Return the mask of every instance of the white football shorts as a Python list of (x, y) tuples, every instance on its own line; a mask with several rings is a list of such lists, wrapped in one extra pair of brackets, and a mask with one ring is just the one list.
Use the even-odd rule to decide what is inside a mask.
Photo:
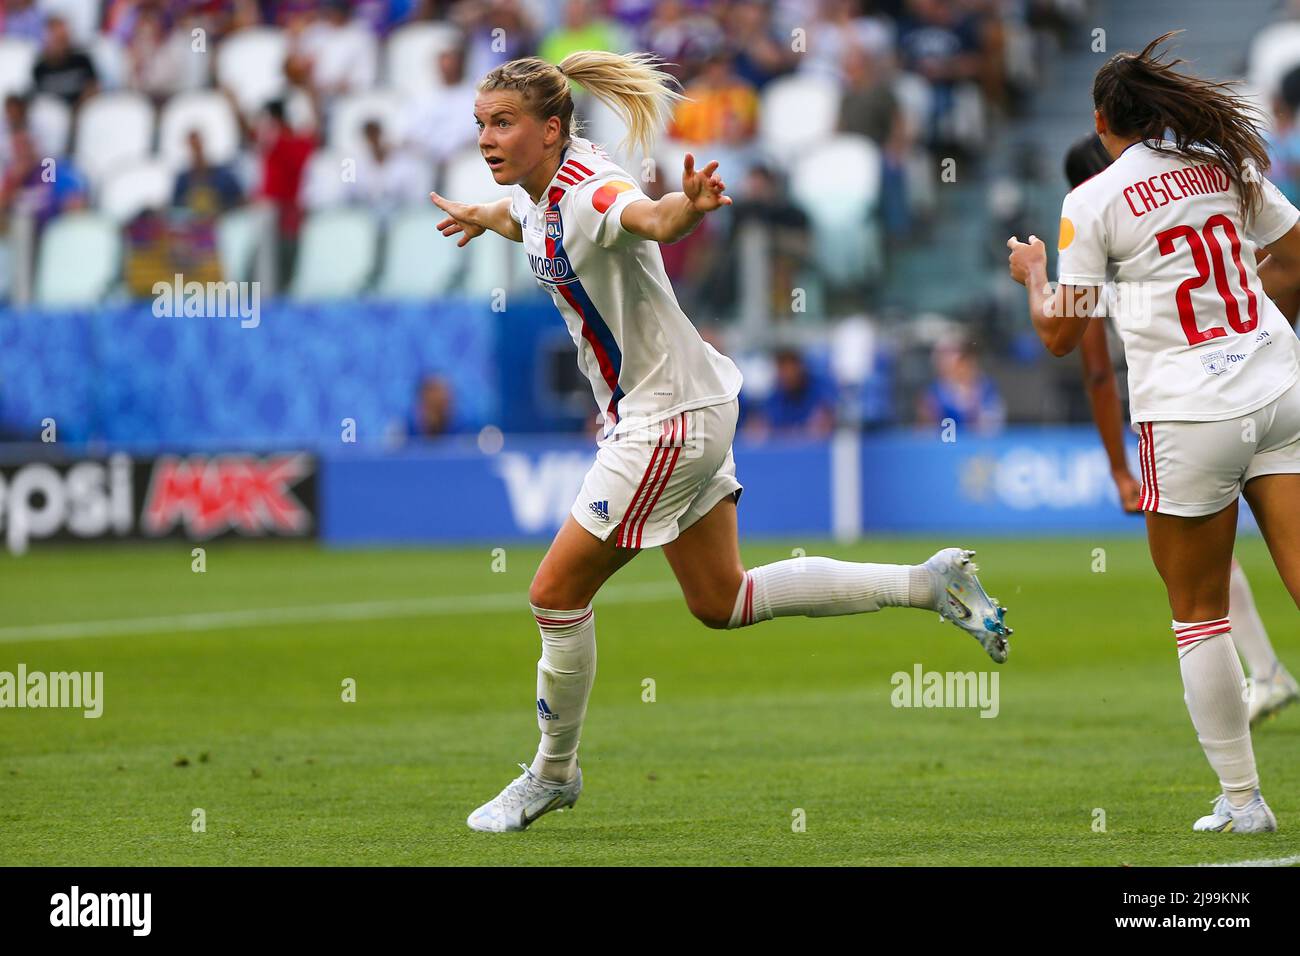
[(1203, 422), (1161, 421), (1134, 424), (1133, 429), (1138, 432), (1142, 480), (1140, 507), (1145, 511), (1191, 517), (1217, 513), (1238, 498), (1248, 480), (1262, 475), (1300, 473), (1300, 382), (1270, 403), (1246, 415), (1220, 421)]
[(616, 546), (635, 549), (666, 545), (710, 511), (721, 499), (744, 490), (736, 478), (732, 445), (738, 420), (739, 402), (735, 398), (729, 402), (687, 411), (661, 422), (599, 441), (595, 462), (587, 474), (570, 514), (587, 530), (603, 541), (616, 534)]

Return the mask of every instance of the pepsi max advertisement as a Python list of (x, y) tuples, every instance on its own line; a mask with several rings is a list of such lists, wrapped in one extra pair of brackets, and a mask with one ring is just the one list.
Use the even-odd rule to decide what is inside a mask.
[(91, 541), (174, 538), (198, 542), (233, 536), (268, 539), (316, 537), (318, 458), (306, 452), (267, 453), (230, 452), (139, 457), (120, 452), (100, 457), (0, 462), (0, 539), (8, 552), (19, 555), (43, 541)]

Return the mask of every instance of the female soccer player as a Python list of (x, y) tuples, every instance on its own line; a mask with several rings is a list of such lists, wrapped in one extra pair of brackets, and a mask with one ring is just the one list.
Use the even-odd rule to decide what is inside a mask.
[[(1248, 109), (1227, 87), (1179, 73), (1155, 51), (1169, 33), (1136, 54), (1117, 54), (1099, 70), (1094, 82), (1095, 128), (1113, 163), (1066, 196), (1061, 219), (1058, 287), (1048, 287), (1044, 243), (1009, 238), (1011, 277), (1026, 285), (1031, 321), (1048, 350), (1059, 357), (1079, 346), (1112, 264), (1124, 307), (1116, 319), (1128, 360), (1131, 414), (1139, 429), (1143, 479), (1140, 494), (1153, 561), (1167, 587), (1187, 704), (1197, 735), (1222, 788), (1210, 814), (1195, 821), (1195, 830), (1255, 832), (1276, 830), (1276, 820), (1260, 794), (1243, 690), (1245, 678), (1231, 638), (1229, 582), (1240, 495), (1245, 494), (1289, 592), (1300, 606), (1300, 366), (1296, 336), (1269, 297), (1300, 285), (1300, 213), (1257, 171), (1267, 167), (1266, 152)], [(1268, 260), (1256, 267), (1255, 248), (1267, 249)]]
[[(1253, 682), (1248, 702), (1249, 723), (1254, 726), (1300, 699), (1300, 686), (1281, 662), (1272, 645), (1257, 608), (1245, 571), (1234, 558), (1231, 564), (1229, 611), (1233, 624), (1233, 641)], [(1141, 486), (1130, 470), (1123, 434), (1123, 412), (1108, 343), (1103, 308), (1088, 325), (1080, 344), (1083, 376), (1095, 425), (1106, 452), (1124, 512), (1140, 513)], [(1066, 154), (1065, 176), (1072, 190), (1110, 165), (1111, 159), (1095, 132), (1076, 142)], [(1294, 325), (1295, 315), (1282, 308), (1284, 316)]]
[(583, 786), (576, 753), (596, 661), (593, 598), (605, 581), (646, 547), (662, 547), (693, 615), (712, 628), (735, 628), (787, 615), (830, 616), (904, 606), (934, 610), (975, 637), (999, 664), (1008, 654), (1005, 610), (988, 598), (974, 573), (970, 550), (944, 549), (919, 566), (862, 564), (815, 557), (781, 561), (746, 571), (739, 554), (735, 505), (741, 493), (732, 453), (741, 377), (735, 365), (704, 342), (679, 307), (665, 273), (657, 243), (681, 240), (710, 212), (731, 203), (714, 162), (700, 169), (686, 155), (680, 190), (653, 201), (598, 148), (578, 135), (569, 83), (577, 83), (621, 114), (634, 141), (649, 155), (652, 138), (678, 94), (648, 56), (584, 52), (568, 55), (557, 67), (533, 58), (511, 61), (489, 72), (479, 84), (474, 113), (482, 156), (508, 197), (474, 206), (431, 195), (447, 216), (437, 228), (462, 246), (489, 229), (523, 245), (533, 273), (566, 321), (604, 420), (604, 432), (579, 496), (534, 577), (528, 596), (543, 640), (535, 700), (542, 741), (530, 768), (467, 818), (470, 828), (487, 831), (521, 830), (539, 815), (575, 804)]

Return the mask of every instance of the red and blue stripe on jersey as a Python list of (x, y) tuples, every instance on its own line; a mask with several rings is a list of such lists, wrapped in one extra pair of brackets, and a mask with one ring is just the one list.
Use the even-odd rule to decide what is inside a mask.
[[(566, 191), (558, 186), (551, 186), (548, 193), (546, 240), (546, 257), (551, 260), (561, 259), (568, 263), (569, 281), (552, 283), (556, 289), (582, 321), (582, 335), (592, 349), (600, 369), (602, 378), (611, 391), (611, 397), (606, 410), (609, 421), (615, 424), (618, 420), (618, 404), (625, 395), (619, 384), (622, 361), (621, 351), (612, 331), (580, 281), (563, 247), (563, 222), (560, 211), (560, 202)], [(557, 180), (575, 186), (592, 175), (590, 170), (573, 160), (567, 160), (557, 174)], [(551, 228), (552, 220), (556, 228)]]

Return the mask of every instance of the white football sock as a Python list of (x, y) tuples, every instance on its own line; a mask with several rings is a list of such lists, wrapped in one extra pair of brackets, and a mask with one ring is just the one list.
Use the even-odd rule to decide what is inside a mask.
[(735, 628), (781, 616), (831, 616), (873, 612), (889, 606), (933, 608), (935, 591), (932, 573), (922, 565), (890, 565), (847, 562), (823, 557), (802, 557), (783, 560), (749, 570), (742, 580), (728, 627)]
[(1220, 781), (1224, 793), (1232, 804), (1239, 807), (1249, 802), (1259, 784), (1248, 723), (1248, 706), (1244, 698), (1245, 677), (1232, 640), (1229, 618), (1214, 621), (1193, 623), (1173, 622), (1187, 707), (1204, 753)]
[(550, 783), (568, 783), (576, 774), (579, 737), (596, 668), (596, 655), (594, 609), (589, 605), (579, 610), (551, 610), (532, 607), (542, 637), (542, 655), (538, 662), (537, 701), (538, 724), (542, 734), (539, 748), (530, 768), (533, 774)]
[(1230, 582), (1230, 608), (1233, 642), (1244, 658), (1252, 678), (1265, 682), (1274, 674), (1278, 664), (1278, 658), (1272, 646), (1254, 601), (1252, 592), (1243, 569), (1233, 560)]

